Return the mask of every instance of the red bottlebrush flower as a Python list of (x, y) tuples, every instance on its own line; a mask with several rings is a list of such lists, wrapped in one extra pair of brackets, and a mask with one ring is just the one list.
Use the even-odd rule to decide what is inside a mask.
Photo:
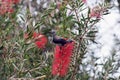
[(70, 60), (74, 46), (74, 42), (70, 42), (72, 43), (68, 43), (63, 46), (56, 45), (55, 49), (54, 58), (53, 64), (52, 67), (52, 74), (54, 75), (58, 75), (62, 77), (66, 75), (67, 71), (69, 66)]
[(13, 13), (14, 9), (13, 8), (14, 4), (16, 4), (20, 1), (18, 0), (1, 0), (0, 3), (0, 15), (4, 15), (6, 13)]
[(39, 34), (35, 32), (33, 34), (33, 38), (35, 38), (39, 36)]
[(103, 9), (99, 6), (95, 6), (97, 7), (92, 8), (90, 13), (89, 16), (92, 17), (100, 18), (102, 13), (103, 13)]
[(36, 46), (39, 48), (44, 48), (47, 42), (47, 38), (43, 35), (41, 34), (37, 34), (38, 36), (34, 38), (37, 38), (35, 41)]
[(92, 10), (90, 14), (90, 17), (93, 17), (100, 18), (101, 14), (100, 16), (100, 13)]
[(12, 8), (8, 10), (9, 13), (13, 13), (14, 12), (14, 8), (13, 10)]
[[(47, 42), (47, 37), (44, 35), (34, 32), (32, 36), (33, 39), (35, 39), (35, 42), (34, 42), (37, 47), (40, 48), (44, 48)], [(30, 36), (27, 34), (28, 33), (24, 34), (24, 38), (26, 39)]]

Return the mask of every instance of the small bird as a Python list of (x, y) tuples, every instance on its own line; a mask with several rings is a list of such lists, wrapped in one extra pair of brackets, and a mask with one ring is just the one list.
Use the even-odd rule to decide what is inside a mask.
[(53, 37), (53, 42), (56, 44), (63, 46), (68, 43), (74, 42), (71, 40), (67, 40), (57, 36), (55, 31), (50, 32), (52, 33)]

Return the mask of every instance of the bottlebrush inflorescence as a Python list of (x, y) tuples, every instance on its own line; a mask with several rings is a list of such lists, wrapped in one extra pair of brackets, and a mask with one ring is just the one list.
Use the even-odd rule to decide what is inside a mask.
[(52, 74), (54, 75), (58, 75), (62, 77), (66, 75), (67, 71), (69, 66), (70, 60), (74, 46), (74, 42), (70, 42), (72, 43), (68, 43), (63, 46), (56, 45), (55, 49), (54, 58), (53, 64), (52, 67)]
[(0, 15), (4, 15), (6, 13), (13, 13), (14, 11), (13, 7), (14, 5), (19, 3), (20, 0), (0, 0)]
[[(32, 36), (32, 40), (33, 39), (35, 40), (33, 41), (38, 48), (44, 48), (47, 43), (47, 41), (48, 41), (46, 36), (42, 34), (35, 32), (33, 32)], [(24, 38), (26, 39), (30, 36), (27, 34), (28, 33), (24, 34)]]

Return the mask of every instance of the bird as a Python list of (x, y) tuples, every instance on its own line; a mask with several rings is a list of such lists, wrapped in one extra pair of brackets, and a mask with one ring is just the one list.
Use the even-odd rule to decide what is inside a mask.
[(67, 40), (63, 38), (57, 36), (55, 31), (51, 31), (53, 39), (53, 43), (63, 46), (68, 43), (74, 42), (73, 41), (69, 39)]

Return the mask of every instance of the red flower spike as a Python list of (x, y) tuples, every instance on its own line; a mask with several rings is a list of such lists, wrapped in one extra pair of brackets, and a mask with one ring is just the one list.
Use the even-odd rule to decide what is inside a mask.
[(14, 11), (13, 7), (15, 3), (16, 4), (19, 3), (20, 0), (1, 0), (0, 3), (0, 15), (4, 15), (6, 13), (13, 13)]
[(104, 10), (103, 8), (99, 6), (96, 6), (92, 8), (89, 15), (90, 17), (101, 18), (102, 14)]
[(47, 42), (47, 38), (43, 35), (40, 35), (37, 37), (42, 36), (36, 40), (35, 43), (38, 48), (44, 48)]
[(36, 32), (33, 33), (33, 37), (35, 40), (35, 45), (39, 48), (44, 48), (47, 42), (47, 39), (44, 35), (36, 33)]
[(10, 13), (13, 13), (14, 11), (15, 10), (11, 8), (7, 11)]
[(35, 32), (33, 34), (33, 38), (35, 38), (39, 36), (39, 34)]
[[(35, 39), (35, 42), (34, 42), (37, 47), (40, 48), (44, 48), (47, 42), (47, 37), (44, 35), (34, 32), (32, 36), (33, 39)], [(28, 33), (24, 34), (24, 38), (26, 39), (30, 36), (27, 34)]]
[(53, 63), (52, 68), (52, 74), (54, 75), (58, 75), (62, 77), (66, 75), (67, 73), (67, 71), (69, 66), (70, 60), (74, 46), (74, 42), (70, 43), (68, 43), (63, 46), (60, 46), (56, 45), (55, 50)]
[(100, 18), (101, 14), (100, 13), (93, 10), (92, 10), (90, 14), (90, 17), (93, 17)]

